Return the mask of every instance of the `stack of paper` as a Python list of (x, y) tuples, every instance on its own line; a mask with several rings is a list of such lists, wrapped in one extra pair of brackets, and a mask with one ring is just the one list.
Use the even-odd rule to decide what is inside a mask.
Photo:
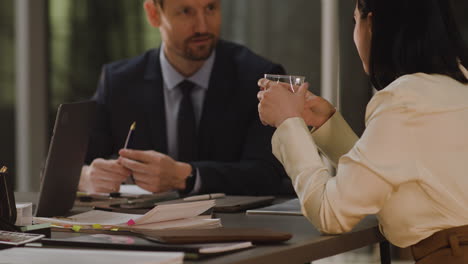
[(177, 204), (159, 205), (150, 211), (143, 215), (133, 214), (129, 214), (95, 210), (90, 211), (72, 216), (68, 218), (34, 218), (35, 223), (50, 223), (54, 225), (65, 227), (79, 226), (81, 228), (105, 228), (134, 229), (149, 229), (153, 230), (158, 229), (187, 228), (214, 228), (222, 226), (219, 219), (213, 219), (208, 215), (199, 215), (215, 206), (214, 200), (207, 200), (194, 202)]
[(13, 248), (0, 251), (0, 255), (1, 263), (17, 264), (22, 264), (26, 263), (31, 264), (57, 263), (78, 264), (88, 263), (111, 264), (125, 264), (129, 263), (138, 264), (183, 264), (183, 253), (171, 252), (149, 252), (105, 250), (61, 249), (39, 248)]

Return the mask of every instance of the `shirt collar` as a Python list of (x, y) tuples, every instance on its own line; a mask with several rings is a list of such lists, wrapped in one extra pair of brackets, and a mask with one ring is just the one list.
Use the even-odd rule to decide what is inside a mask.
[(177, 71), (170, 63), (165, 55), (164, 50), (163, 44), (160, 49), (160, 60), (161, 64), (162, 76), (167, 88), (171, 90), (177, 86), (181, 82), (186, 79), (196, 84), (196, 86), (200, 87), (204, 89), (208, 89), (210, 77), (214, 63), (215, 55), (214, 49), (212, 53), (209, 57), (198, 71), (190, 77), (186, 78)]

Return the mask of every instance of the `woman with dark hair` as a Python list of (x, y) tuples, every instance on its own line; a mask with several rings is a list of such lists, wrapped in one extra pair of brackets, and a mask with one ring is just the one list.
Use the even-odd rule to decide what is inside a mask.
[[(341, 116), (329, 102), (307, 91), (308, 85), (302, 85), (296, 93), (289, 91), (287, 86), (263, 79), (259, 80), (259, 113), (262, 123), (277, 127), (272, 142), (274, 155), (281, 161), (292, 180), (306, 217), (322, 232), (335, 234), (349, 231), (366, 215), (377, 214), (382, 232), (390, 242), (401, 247), (411, 246), (417, 263), (468, 263), (468, 71), (468, 51), (452, 16), (450, 0), (358, 0), (354, 14), (355, 22), (354, 39), (365, 70), (378, 91), (368, 104), (366, 114), (366, 129), (359, 140)], [(318, 154), (318, 149), (334, 163), (338, 164), (336, 177), (332, 177)], [(308, 126), (314, 126), (310, 132)]]

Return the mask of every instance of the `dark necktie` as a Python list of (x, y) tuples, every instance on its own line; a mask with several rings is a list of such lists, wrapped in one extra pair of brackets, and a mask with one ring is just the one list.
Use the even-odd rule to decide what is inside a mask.
[(194, 160), (196, 151), (196, 143), (197, 139), (196, 134), (196, 123), (194, 111), (191, 95), (192, 89), (194, 88), (195, 84), (189, 81), (185, 80), (178, 85), (183, 95), (178, 114), (177, 126), (178, 136), (177, 134), (178, 156), (178, 160), (186, 162)]

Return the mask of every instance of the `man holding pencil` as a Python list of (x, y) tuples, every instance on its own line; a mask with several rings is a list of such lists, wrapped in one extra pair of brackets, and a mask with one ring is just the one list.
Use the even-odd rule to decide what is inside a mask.
[[(130, 174), (137, 185), (151, 192), (177, 190), (184, 194), (223, 192), (227, 194), (252, 195), (279, 194), (284, 171), (272, 154), (270, 141), (273, 129), (260, 124), (257, 113), (257, 81), (265, 73), (283, 74), (284, 70), (280, 65), (269, 62), (242, 46), (219, 39), (221, 23), (221, 0), (146, 0), (144, 6), (149, 23), (160, 30), (163, 43), (159, 49), (151, 50), (138, 57), (109, 64), (104, 66), (98, 89), (94, 97), (98, 104), (97, 123), (89, 143), (87, 158), (88, 165), (83, 167), (79, 189), (88, 192), (117, 192), (121, 182), (128, 181)], [(136, 127), (129, 134), (129, 128), (135, 121)], [(123, 147), (129, 135), (128, 143)]]

